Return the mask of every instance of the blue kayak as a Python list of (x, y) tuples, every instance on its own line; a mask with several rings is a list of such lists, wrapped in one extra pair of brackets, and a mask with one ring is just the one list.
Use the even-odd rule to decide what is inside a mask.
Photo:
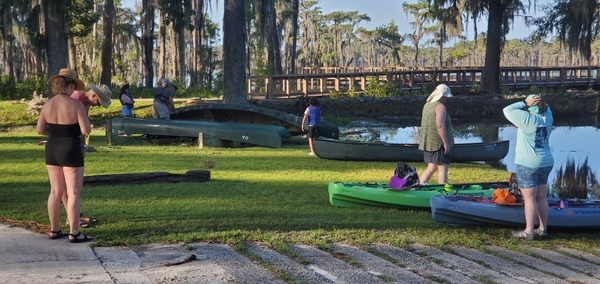
[[(436, 221), (455, 224), (466, 225), (495, 225), (515, 227), (520, 227), (525, 226), (525, 222), (524, 209), (522, 204), (501, 205), (492, 203), (490, 198), (484, 197), (452, 196), (439, 195), (430, 197), (431, 210), (433, 217)], [(559, 199), (549, 199), (548, 224), (548, 228), (577, 228), (596, 229), (600, 228), (600, 200), (568, 200), (566, 204), (564, 201), (562, 205)]]

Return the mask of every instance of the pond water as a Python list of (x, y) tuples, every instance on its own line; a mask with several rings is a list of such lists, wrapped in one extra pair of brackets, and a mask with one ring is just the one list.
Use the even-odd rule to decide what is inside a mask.
[[(565, 170), (567, 161), (571, 160), (575, 162), (575, 166), (579, 167), (587, 160), (587, 164), (597, 178), (600, 177), (600, 128), (593, 126), (554, 126), (550, 139), (550, 147), (555, 160), (555, 164), (549, 178), (549, 184), (553, 184), (561, 168)], [(349, 140), (365, 142), (411, 143), (418, 143), (418, 133), (420, 126), (398, 126), (394, 124), (360, 121), (345, 127), (340, 127), (340, 140)], [(454, 125), (455, 133), (455, 143), (483, 142), (499, 140), (510, 140), (510, 147), (507, 156), (494, 166), (506, 169), (507, 171), (514, 172), (516, 167), (514, 162), (515, 152), (514, 153), (517, 128), (512, 125), (490, 125), (484, 126), (477, 124), (468, 124), (464, 125)]]

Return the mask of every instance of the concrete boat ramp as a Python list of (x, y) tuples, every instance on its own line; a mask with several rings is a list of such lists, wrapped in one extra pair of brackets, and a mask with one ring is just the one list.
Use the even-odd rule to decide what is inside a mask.
[(50, 240), (44, 235), (0, 223), (0, 283), (215, 283), (242, 283), (246, 284), (285, 283), (600, 283), (600, 250), (596, 247), (590, 253), (561, 247), (550, 250), (533, 247), (531, 241), (523, 241), (523, 245), (512, 250), (494, 246), (484, 246), (478, 250), (456, 246), (440, 249), (418, 244), (407, 247), (396, 247), (384, 244), (374, 244), (363, 248), (339, 243), (332, 244), (327, 250), (300, 244), (288, 244), (290, 253), (283, 254), (259, 243), (249, 243), (239, 251), (228, 245), (207, 243), (175, 244), (150, 244), (133, 247), (97, 247), (89, 243), (71, 244), (66, 239)]

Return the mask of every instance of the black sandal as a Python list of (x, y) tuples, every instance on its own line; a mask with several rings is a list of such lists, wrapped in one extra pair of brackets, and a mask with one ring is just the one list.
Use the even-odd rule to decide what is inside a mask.
[(58, 239), (66, 236), (68, 235), (61, 230), (63, 229), (56, 231), (50, 231), (50, 234), (47, 236), (51, 239)]
[[(93, 239), (89, 238), (85, 235), (80, 232), (77, 234), (69, 234), (69, 235), (74, 238), (69, 238), (69, 242), (74, 243), (79, 243), (89, 241)], [(79, 236), (83, 236), (83, 238), (79, 238)]]

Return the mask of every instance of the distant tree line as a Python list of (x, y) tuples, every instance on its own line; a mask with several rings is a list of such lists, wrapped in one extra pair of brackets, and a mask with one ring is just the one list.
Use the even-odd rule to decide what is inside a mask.
[[(599, 2), (595, 0), (556, 0), (543, 7), (544, 17), (529, 20), (528, 24), (538, 29), (527, 39), (505, 40), (515, 17), (522, 16), (532, 3), (519, 0), (421, 0), (416, 3), (403, 3), (403, 12), (411, 21), (412, 33), (402, 34), (394, 21), (371, 30), (360, 26), (371, 19), (358, 11), (323, 13), (315, 0), (224, 0), (223, 45), (219, 40), (221, 32), (208, 10), (216, 1), (200, 0), (143, 0), (133, 9), (125, 7), (117, 0), (2, 0), (0, 4), (1, 84), (6, 85), (49, 76), (68, 66), (77, 70), (80, 77), (86, 81), (106, 84), (115, 87), (127, 81), (136, 86), (152, 87), (160, 78), (167, 77), (184, 87), (224, 93), (225, 100), (241, 103), (245, 101), (246, 75), (294, 74), (302, 67), (356, 66), (361, 67), (406, 66), (411, 67), (438, 66), (484, 66), (483, 78), (479, 87), (481, 92), (499, 92), (499, 66), (599, 65), (600, 43), (597, 39), (599, 24)], [(488, 15), (487, 27), (482, 33), (475, 24), (484, 15)], [(466, 39), (466, 26), (473, 27), (473, 39)]]

